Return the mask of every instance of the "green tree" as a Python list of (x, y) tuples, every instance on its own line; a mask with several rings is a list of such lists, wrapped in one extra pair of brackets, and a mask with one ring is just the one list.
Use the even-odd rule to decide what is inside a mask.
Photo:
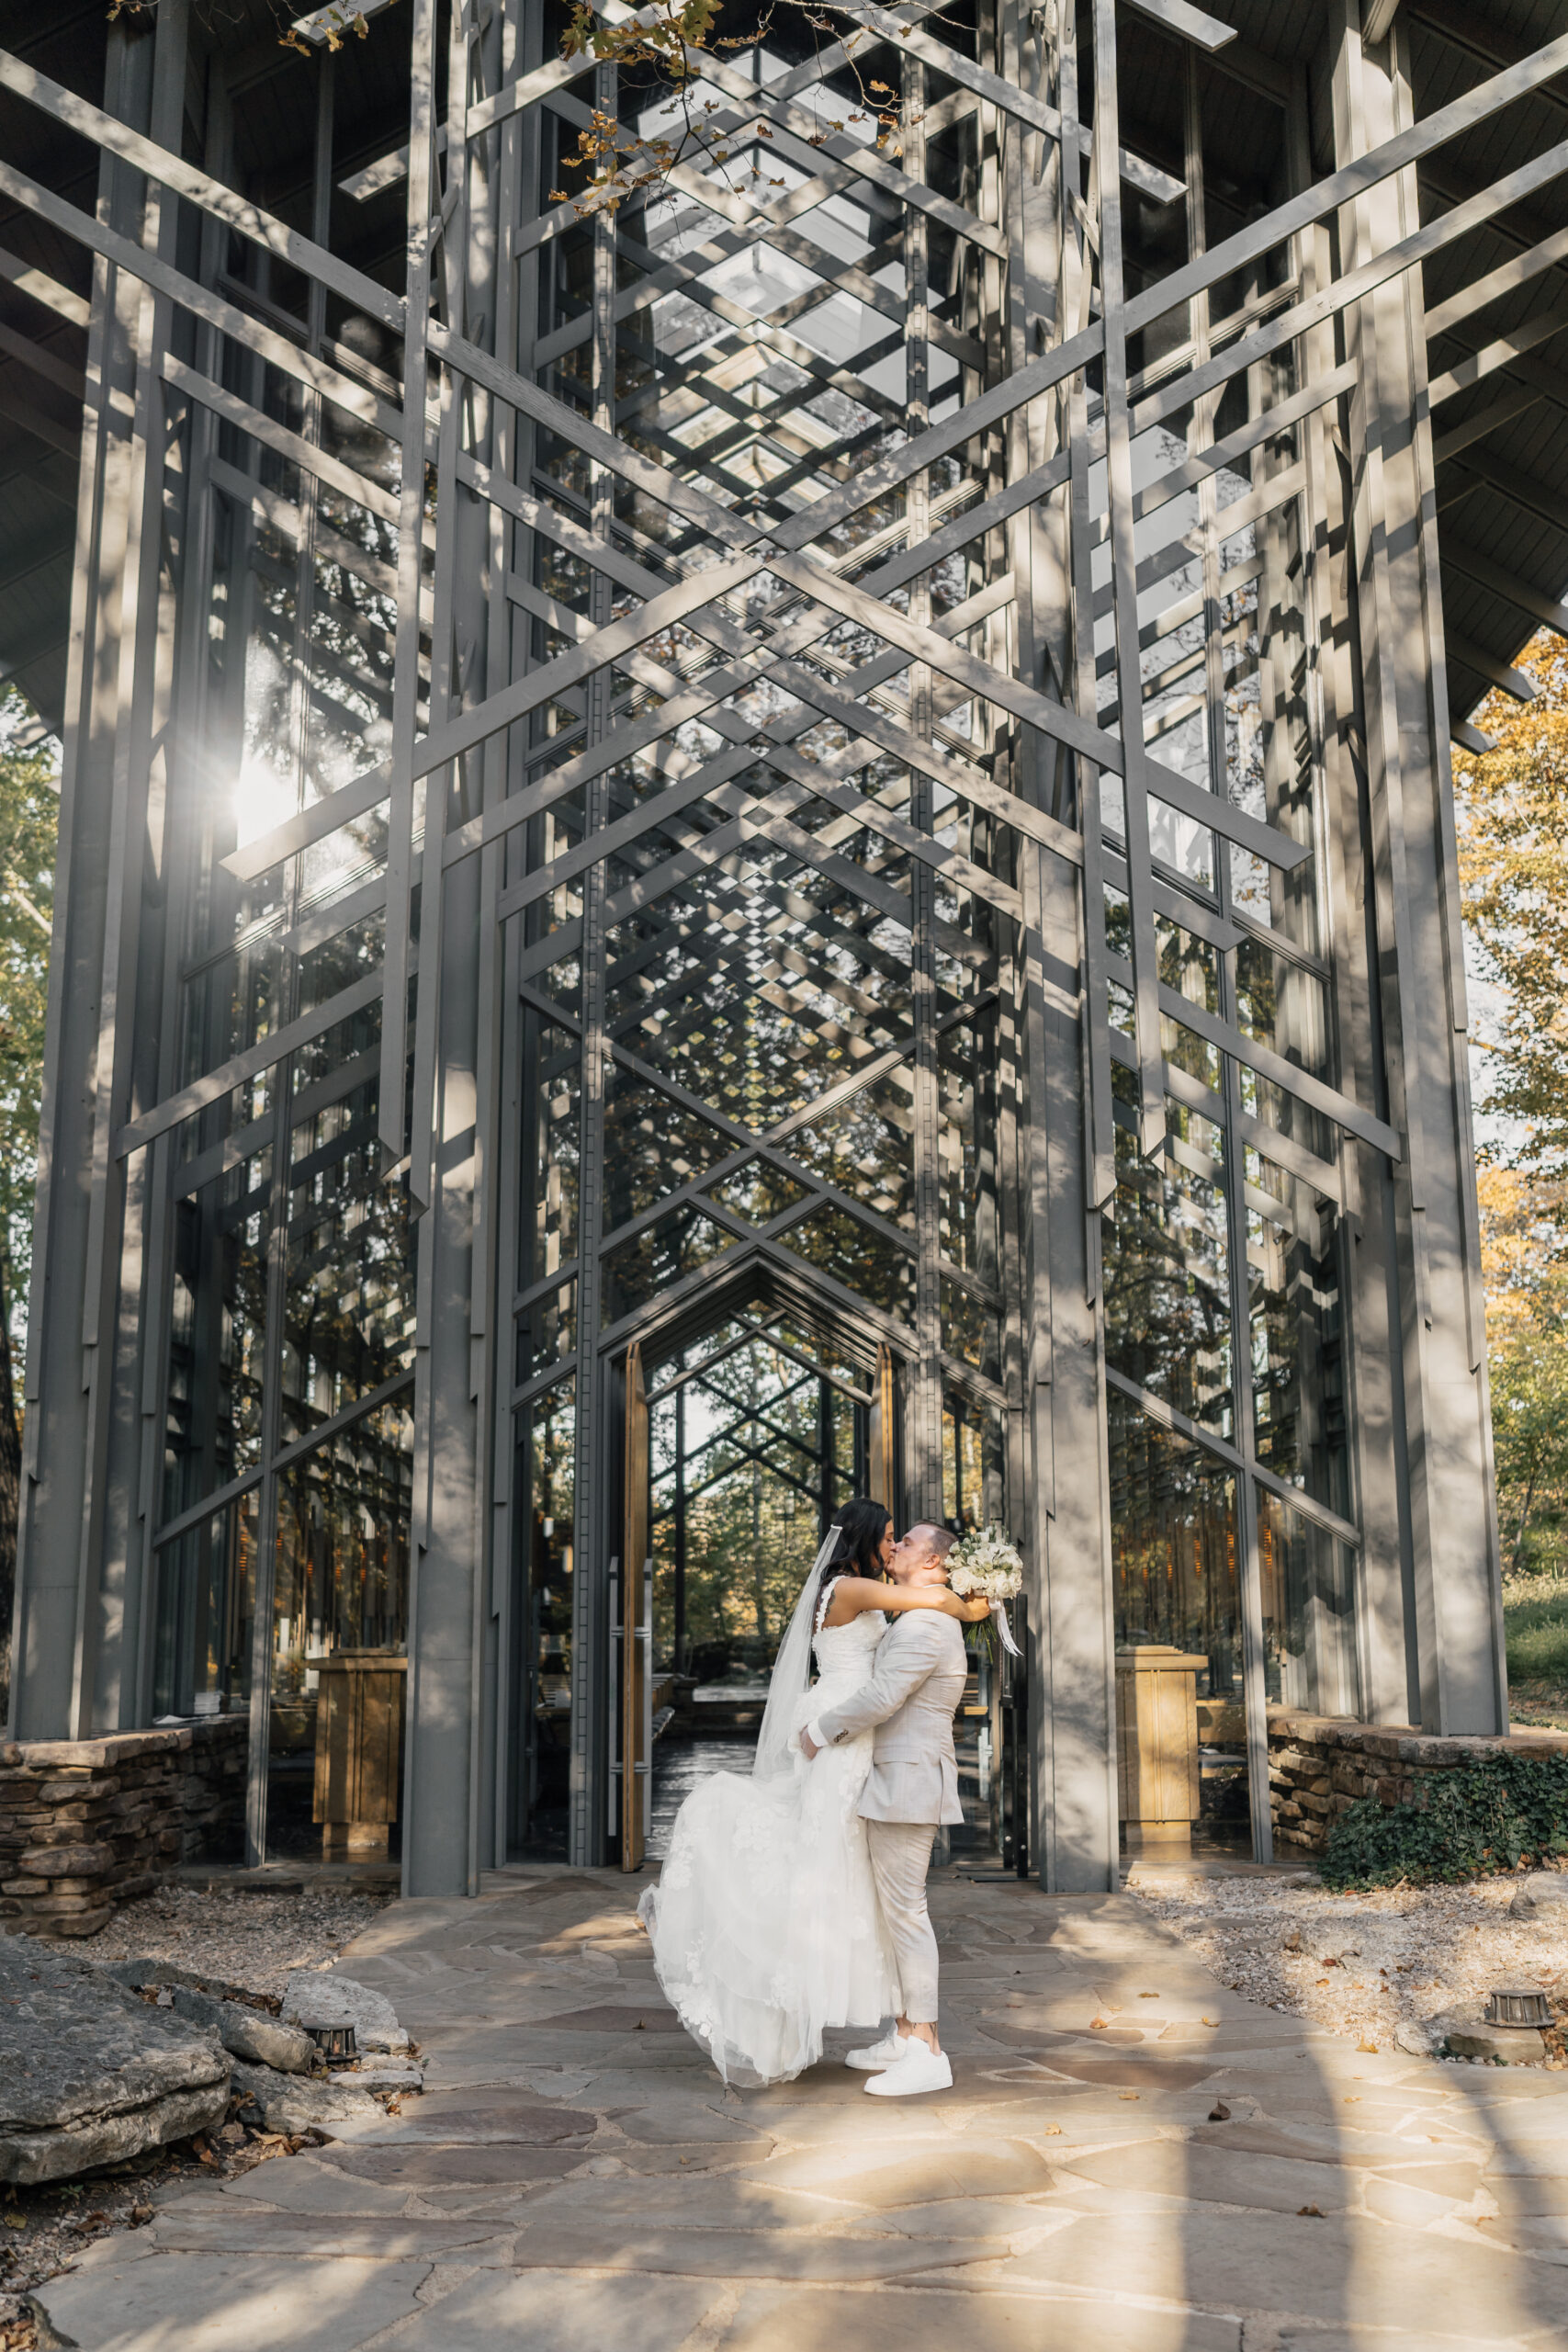
[(1543, 631), (1517, 656), (1517, 666), (1536, 686), (1535, 699), (1523, 705), (1495, 693), (1475, 715), (1478, 727), (1495, 739), (1495, 750), (1456, 764), (1465, 912), (1485, 977), (1497, 983), (1498, 1013), (1495, 1032), (1482, 1038), (1488, 1068), (1487, 1110), (1518, 1125), (1519, 1140), (1499, 1155), (1510, 1165), (1539, 1177), (1568, 1177), (1568, 642)]
[(1568, 1285), (1561, 1273), (1533, 1293), (1528, 1314), (1492, 1351), (1490, 1363), (1495, 1453), (1505, 1540), (1512, 1544), (1511, 1570), (1517, 1575), (1522, 1567), (1532, 1515), (1546, 1510), (1559, 1516), (1568, 1487)]
[(1568, 1495), (1568, 642), (1541, 631), (1517, 658), (1536, 693), (1528, 703), (1494, 693), (1474, 716), (1496, 747), (1483, 755), (1455, 759), (1465, 914), (1483, 978), (1495, 984), (1478, 1031), (1484, 1072), (1483, 1108), (1502, 1122), (1502, 1139), (1483, 1150), (1480, 1186), (1499, 1514), (1512, 1577), (1534, 1566), (1554, 1566)]
[(21, 1454), (14, 1358), (25, 1337), (43, 1060), (58, 812), (58, 785), (51, 750), (36, 741), (38, 727), (27, 704), (14, 690), (0, 702), (0, 1722), (6, 1715)]

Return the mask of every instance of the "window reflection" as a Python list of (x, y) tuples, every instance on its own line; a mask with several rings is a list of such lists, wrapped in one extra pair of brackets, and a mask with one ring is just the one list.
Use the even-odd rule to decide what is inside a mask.
[[(1117, 1187), (1112, 1206), (1102, 1218), (1107, 1360), (1130, 1379), (1224, 1437), (1233, 1431), (1232, 1329), (1223, 1131), (1211, 1121), (1168, 1098), (1166, 1144), (1150, 1160), (1140, 1158), (1132, 1128), (1118, 1120), (1115, 1132)], [(1118, 1105), (1131, 1088), (1118, 1084)]]
[(412, 1234), (406, 1177), (389, 1184), (383, 1177), (377, 1129), (378, 1081), (371, 1080), (296, 1125), (292, 1130), (282, 1386), (286, 1437), (299, 1437), (412, 1366)]
[(260, 1495), (254, 1487), (163, 1545), (157, 1555), (157, 1596), (153, 1664), (153, 1716), (247, 1712), (250, 1699)]
[(575, 1485), (574, 1461), (576, 1384), (570, 1376), (522, 1409), (516, 1416), (514, 1531), (517, 1548), (513, 1623), (516, 1681), (521, 1705), (509, 1840), (513, 1849), (536, 1858), (566, 1855), (570, 1801)]
[[(1189, 1825), (1192, 1842), (1250, 1847), (1237, 1501), (1235, 1475), (1195, 1445), (1156, 1425), (1117, 1389), (1108, 1396), (1113, 1605), (1124, 1782), (1130, 1710), (1144, 1709), (1144, 1784), (1159, 1770), (1179, 1777), (1196, 1770), (1200, 1801)], [(1131, 1654), (1143, 1653), (1145, 1668), (1156, 1645), (1203, 1663), (1172, 1671), (1167, 1690), (1152, 1703)]]
[(406, 1688), (408, 1585), (413, 1425), (412, 1391), (378, 1408), (291, 1464), (281, 1473), (271, 1633), (267, 1849), (273, 1857), (382, 1859), (400, 1850), (401, 1736)]
[(1354, 1548), (1270, 1494), (1259, 1492), (1258, 1506), (1267, 1686), (1269, 1701), (1315, 1714), (1357, 1718), (1360, 1712), (1360, 1682), (1355, 1614), (1357, 1556)]

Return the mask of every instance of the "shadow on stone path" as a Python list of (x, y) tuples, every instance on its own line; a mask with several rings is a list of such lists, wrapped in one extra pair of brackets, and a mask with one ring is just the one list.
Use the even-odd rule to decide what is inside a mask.
[(89, 2352), (489, 2352), (497, 2343), (558, 2352), (1430, 2352), (1568, 2345), (1568, 2076), (1441, 2064), (1355, 2047), (1224, 1991), (1129, 1897), (1047, 1898), (1027, 1885), (934, 1882), (953, 2092), (917, 2102), (877, 2102), (837, 2059), (772, 2092), (728, 2093), (663, 2006), (632, 1910), (640, 1882), (611, 1872), (498, 1872), (479, 1901), (397, 1904), (343, 1956), (345, 1971), (385, 1990), (426, 2054), (428, 2095), (353, 2137), (170, 2202), (136, 2238), (102, 2244), (39, 2296), (59, 2333)]

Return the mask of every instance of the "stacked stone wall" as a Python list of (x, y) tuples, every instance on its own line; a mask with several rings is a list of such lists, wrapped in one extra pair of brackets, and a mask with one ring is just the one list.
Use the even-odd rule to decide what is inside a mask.
[(236, 1847), (244, 1812), (248, 1737), (247, 1719), (235, 1717), (80, 1741), (0, 1744), (0, 1930), (59, 1937), (91, 1936), (107, 1924), (118, 1904), (150, 1892), (183, 1862), (228, 1857)]
[(1507, 1737), (1438, 1737), (1407, 1725), (1372, 1725), (1270, 1708), (1269, 1717), (1270, 1801), (1277, 1854), (1315, 1857), (1324, 1853), (1332, 1822), (1360, 1797), (1371, 1796), (1389, 1808), (1403, 1803), (1419, 1803), (1421, 1788), (1430, 1778), (1495, 1752), (1542, 1754), (1568, 1752), (1568, 1734), (1517, 1731)]

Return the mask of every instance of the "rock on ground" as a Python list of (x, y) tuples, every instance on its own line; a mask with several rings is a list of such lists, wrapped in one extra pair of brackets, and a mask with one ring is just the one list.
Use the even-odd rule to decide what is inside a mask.
[(343, 2078), (352, 2086), (367, 2090), (405, 2092), (423, 2091), (423, 2075), (422, 2067), (412, 2061), (383, 2060), (361, 2068)]
[(173, 2010), (194, 2024), (216, 2030), (224, 2048), (235, 2056), (289, 2075), (309, 2074), (317, 2059), (317, 2046), (307, 2032), (238, 2003), (212, 1998), (207, 1993), (178, 1985), (173, 1990)]
[(1537, 2028), (1491, 2025), (1484, 2017), (1484, 2005), (1471, 2002), (1453, 2013), (1430, 2020), (1430, 2030), (1438, 2052), (1453, 2056), (1495, 2061), (1507, 2065), (1540, 2065), (1546, 2056), (1547, 2047), (1542, 2032)]
[(0, 1937), (0, 2181), (22, 2185), (65, 2177), (94, 2166), (124, 2161), (157, 2146), (222, 2123), (227, 2109), (229, 2063), (213, 2034), (141, 2001), (89, 1963), (30, 1938)]
[(232, 2087), (259, 2111), (265, 2130), (293, 2136), (314, 2131), (332, 2137), (335, 2124), (380, 2122), (385, 2111), (365, 2090), (351, 2087), (348, 2081), (338, 2079), (316, 2080), (279, 2074), (269, 2068), (235, 2061), (232, 2064)]
[(1517, 1889), (1509, 1906), (1510, 1917), (1529, 1917), (1551, 1906), (1568, 1904), (1568, 1872), (1538, 1871), (1530, 1873), (1517, 1883)]
[(395, 2011), (384, 1996), (357, 1981), (333, 1973), (296, 1973), (289, 1977), (283, 2002), (283, 2021), (303, 2025), (334, 2024), (346, 2019), (354, 2024), (357, 2052), (405, 2055), (409, 2045), (408, 2033), (400, 2026)]

